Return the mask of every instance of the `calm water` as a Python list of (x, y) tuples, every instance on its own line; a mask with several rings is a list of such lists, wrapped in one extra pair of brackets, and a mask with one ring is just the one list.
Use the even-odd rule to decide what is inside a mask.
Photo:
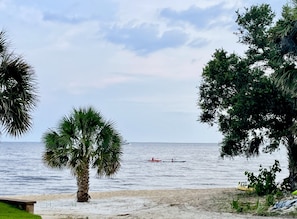
[[(112, 178), (97, 178), (94, 170), (90, 176), (90, 191), (134, 190), (147, 189), (203, 188), (222, 187), (235, 187), (239, 181), (247, 181), (244, 172), (245, 170), (257, 172), (260, 164), (266, 167), (273, 165), (275, 159), (280, 161), (282, 172), (278, 174), (277, 179), (279, 181), (288, 175), (286, 154), (285, 150), (280, 151), (272, 154), (266, 154), (248, 160), (242, 157), (237, 157), (233, 159), (221, 159), (219, 155), (219, 147), (215, 144), (149, 143), (132, 143), (123, 147), (122, 167), (119, 172)], [(49, 169), (42, 162), (41, 158), (44, 147), (42, 143), (8, 143), (0, 142), (0, 195), (36, 194), (55, 193), (76, 193), (76, 181), (68, 169), (62, 170)], [(174, 159), (187, 161), (182, 163), (161, 162), (157, 163), (148, 162), (152, 157), (164, 160), (169, 160)]]

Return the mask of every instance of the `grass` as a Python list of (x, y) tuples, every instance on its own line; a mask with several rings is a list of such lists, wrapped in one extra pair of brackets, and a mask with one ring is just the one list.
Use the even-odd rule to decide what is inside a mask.
[(21, 210), (8, 204), (0, 202), (0, 218), (3, 219), (15, 219), (19, 218), (26, 219), (41, 219), (41, 216), (37, 215), (31, 214), (23, 210)]
[(244, 196), (246, 197), (238, 197), (233, 199), (231, 203), (232, 209), (238, 213), (247, 213), (264, 216), (271, 216), (271, 214), (268, 210), (271, 205), (270, 205), (265, 201), (263, 197), (259, 198), (259, 197), (255, 199), (255, 197), (250, 197)]
[(289, 213), (282, 213), (282, 214), (274, 212), (270, 212), (269, 209), (272, 206), (278, 201), (284, 197), (279, 194), (277, 195), (273, 195), (259, 196), (252, 192), (241, 192), (237, 191), (239, 192), (227, 193), (215, 199), (214, 203), (217, 207), (218, 211), (223, 212), (228, 212), (232, 213), (245, 214), (263, 216), (275, 216), (289, 218), (287, 217), (292, 217), (292, 218), (297, 216), (297, 210)]

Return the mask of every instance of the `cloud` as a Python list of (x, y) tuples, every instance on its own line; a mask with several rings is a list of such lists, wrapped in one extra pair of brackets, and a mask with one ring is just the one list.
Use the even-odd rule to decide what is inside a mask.
[(90, 20), (88, 18), (74, 15), (72, 16), (59, 14), (55, 13), (47, 12), (43, 14), (43, 20), (46, 21), (51, 21), (64, 23), (77, 24), (82, 22)]
[(95, 80), (91, 81), (86, 79), (74, 80), (68, 82), (65, 86), (69, 93), (76, 94), (81, 94), (89, 92), (90, 90), (107, 89), (111, 87), (117, 86), (121, 84), (132, 83), (132, 82), (137, 80), (136, 78), (123, 75), (110, 75), (112, 76), (108, 76), (102, 77), (97, 80)]
[(5, 10), (7, 8), (8, 2), (7, 0), (3, 0), (1, 1), (0, 2), (0, 10)]
[(160, 16), (167, 19), (172, 23), (188, 23), (194, 26), (199, 29), (203, 29), (215, 26), (223, 25), (230, 21), (233, 21), (232, 17), (232, 15), (230, 19), (230, 12), (234, 13), (234, 9), (231, 10), (230, 8), (224, 8), (224, 4), (216, 4), (218, 5), (211, 6), (204, 9), (198, 7), (194, 5), (185, 10), (178, 11), (170, 8), (165, 8), (160, 11)]
[[(207, 29), (209, 30), (215, 28), (234, 29), (232, 25), (234, 22), (230, 16), (230, 11), (235, 15), (234, 8), (226, 5), (226, 3), (222, 3), (202, 8), (192, 5), (187, 8), (178, 10), (167, 7), (162, 9), (157, 15), (158, 21), (153, 22), (153, 21), (128, 20), (124, 23), (117, 22), (113, 26), (109, 26), (100, 30), (105, 40), (116, 45), (121, 45), (126, 50), (131, 51), (140, 56), (145, 56), (158, 51), (170, 48), (180, 48), (186, 46), (195, 49), (207, 46), (211, 41), (202, 31)], [(159, 10), (155, 9), (155, 13)]]
[(206, 44), (209, 44), (209, 41), (203, 38), (199, 38), (192, 40), (188, 45), (189, 47), (196, 48), (200, 48), (208, 45)]
[[(88, 21), (96, 21), (100, 22), (113, 21), (117, 8), (116, 4), (112, 1), (108, 0), (102, 0), (98, 1), (92, 0), (81, 1), (77, 0), (69, 0), (57, 1), (56, 4), (51, 1), (44, 3), (42, 10), (44, 15), (43, 18), (46, 21), (58, 22), (62, 23), (75, 24)], [(59, 7), (56, 6), (59, 5)]]
[(180, 30), (176, 29), (164, 31), (163, 33), (160, 33), (158, 25), (148, 24), (143, 24), (139, 25), (126, 25), (122, 27), (118, 26), (114, 26), (109, 28), (105, 30), (105, 39), (110, 42), (116, 44), (123, 45), (125, 49), (132, 51), (139, 55), (146, 55), (154, 52), (160, 50), (168, 48), (175, 48), (184, 45), (187, 41), (188, 37), (187, 34)]

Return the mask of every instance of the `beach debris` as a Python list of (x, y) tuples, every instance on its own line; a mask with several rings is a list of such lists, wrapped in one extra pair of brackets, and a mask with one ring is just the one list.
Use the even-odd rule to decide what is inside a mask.
[(271, 212), (277, 212), (286, 213), (294, 211), (297, 209), (297, 198), (292, 198), (294, 199), (282, 200), (274, 204), (274, 206), (273, 206), (268, 210)]
[(116, 216), (120, 216), (121, 218), (121, 216), (125, 217), (126, 216), (130, 216), (130, 214), (128, 213), (122, 213), (124, 214), (119, 214)]

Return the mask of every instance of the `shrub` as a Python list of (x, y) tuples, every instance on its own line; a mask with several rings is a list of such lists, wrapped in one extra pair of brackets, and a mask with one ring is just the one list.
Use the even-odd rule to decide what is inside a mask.
[(249, 184), (249, 187), (251, 187), (255, 189), (256, 194), (260, 196), (272, 194), (276, 194), (278, 191), (277, 185), (275, 181), (276, 177), (276, 173), (281, 171), (279, 163), (279, 161), (275, 160), (275, 162), (272, 167), (268, 170), (260, 165), (259, 171), (259, 175), (255, 177), (254, 173), (246, 171), (245, 174), (247, 176)]

